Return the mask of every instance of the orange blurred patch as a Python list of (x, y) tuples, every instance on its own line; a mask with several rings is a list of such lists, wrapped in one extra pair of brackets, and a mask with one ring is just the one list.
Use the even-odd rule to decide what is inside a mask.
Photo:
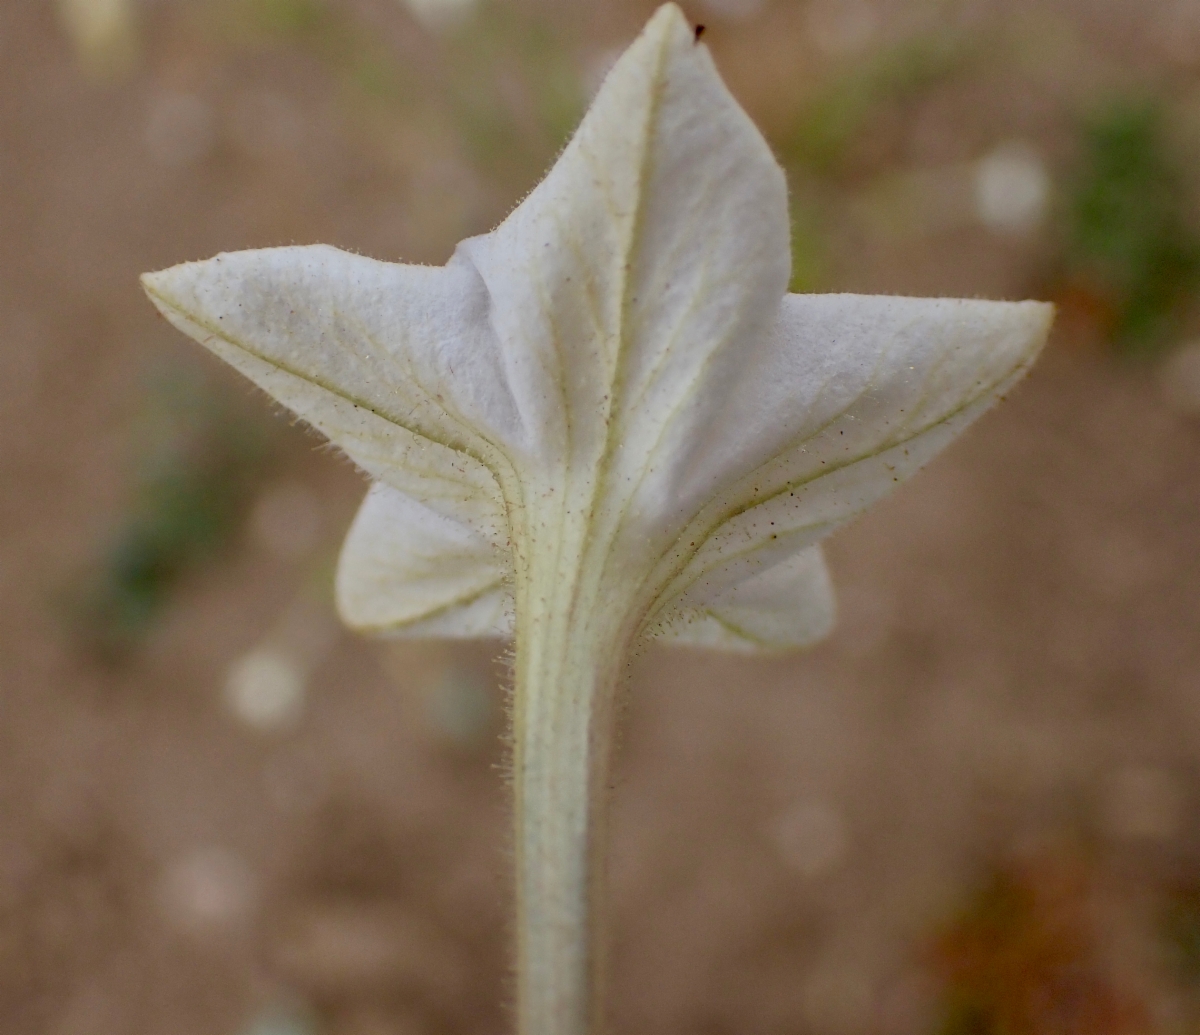
[(1049, 854), (996, 869), (953, 922), (936, 938), (930, 956), (931, 967), (943, 985), (943, 1035), (1145, 1035), (1156, 1030), (1145, 1001), (1120, 981), (1102, 950), (1094, 883), (1087, 862), (1073, 854)]

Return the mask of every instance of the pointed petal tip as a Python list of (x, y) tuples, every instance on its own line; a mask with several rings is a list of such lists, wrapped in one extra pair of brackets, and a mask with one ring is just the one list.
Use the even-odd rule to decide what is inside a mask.
[(175, 308), (169, 287), (173, 267), (169, 269), (144, 273), (139, 276), (139, 283), (146, 295), (161, 315), (169, 317), (171, 311)]
[(689, 21), (678, 5), (672, 2), (661, 5), (647, 22), (631, 50), (639, 44), (656, 48), (669, 48), (677, 55), (695, 50), (696, 37)]
[(172, 284), (178, 282), (183, 271), (204, 265), (204, 261), (180, 263), (165, 269), (147, 272), (139, 275), (139, 282), (142, 288), (158, 308), (174, 307)]
[(673, 2), (668, 2), (660, 6), (651, 17), (643, 31), (648, 35), (655, 33), (681, 32), (689, 37), (691, 34), (688, 21), (679, 6)]
[(1052, 303), (1037, 301), (1025, 301), (1009, 304), (1018, 316), (1023, 325), (1026, 341), (1023, 351), (1026, 357), (1025, 365), (1032, 363), (1045, 347), (1057, 313), (1056, 306)]
[(165, 271), (153, 271), (140, 274), (139, 278), (139, 282), (143, 290), (153, 298), (158, 294), (158, 290), (161, 285)]
[(1048, 336), (1057, 315), (1057, 308), (1054, 303), (1036, 301), (1028, 303), (1038, 315), (1038, 319), (1043, 340)]
[(1011, 307), (1021, 310), (1030, 324), (1031, 328), (1039, 329), (1044, 333), (1048, 333), (1056, 314), (1056, 307), (1053, 303), (1034, 300), (1023, 301), (1006, 303)]
[(199, 341), (193, 320), (195, 314), (188, 311), (188, 307), (181, 298), (187, 294), (187, 274), (205, 263), (201, 262), (186, 262), (161, 270), (144, 273), (139, 276), (139, 282), (146, 295), (161, 315), (177, 328)]

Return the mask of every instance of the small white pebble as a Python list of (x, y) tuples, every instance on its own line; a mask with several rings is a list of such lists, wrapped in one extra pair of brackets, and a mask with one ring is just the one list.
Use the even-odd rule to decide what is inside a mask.
[(988, 229), (997, 234), (1009, 236), (1029, 235), (1041, 226), (1047, 213), (1051, 189), (1050, 177), (1038, 152), (1026, 142), (1012, 141), (1001, 145), (977, 163), (975, 177), (975, 205), (979, 220)]
[(457, 27), (467, 20), (477, 7), (477, 0), (403, 0), (411, 13), (424, 27), (433, 31), (443, 31)]
[(1200, 415), (1200, 341), (1191, 341), (1173, 350), (1158, 369), (1158, 381), (1164, 397), (1170, 406), (1182, 415)]
[(241, 858), (226, 849), (206, 847), (187, 854), (169, 867), (163, 878), (160, 891), (160, 900), (169, 920), (179, 929), (201, 934), (229, 926), (245, 918), (253, 909), (256, 897), (256, 882), (253, 874)]
[(188, 93), (165, 93), (157, 98), (151, 108), (144, 135), (145, 144), (152, 161), (170, 168), (181, 168), (195, 164), (207, 156), (215, 143), (215, 122), (211, 106), (201, 97)]
[(60, 22), (85, 67), (94, 72), (109, 74), (128, 70), (135, 60), (137, 30), (135, 5), (133, 0), (58, 0), (58, 10)]
[(318, 1030), (315, 1019), (308, 1010), (289, 1005), (271, 1005), (255, 1016), (244, 1031), (243, 1035), (317, 1035)]
[(294, 660), (280, 651), (270, 647), (260, 647), (250, 651), (234, 662), (229, 671), (225, 692), (227, 706), (235, 717), (247, 725), (266, 732), (275, 732), (295, 726), (303, 714), (306, 692), (304, 672)]
[(1178, 834), (1184, 807), (1180, 790), (1174, 778), (1165, 770), (1153, 767), (1129, 767), (1114, 773), (1107, 783), (1103, 805), (1104, 820), (1109, 833), (1121, 840), (1162, 841), (1169, 840)]
[(788, 865), (807, 878), (814, 879), (828, 874), (837, 868), (844, 859), (848, 846), (848, 837), (845, 823), (839, 811), (827, 802), (812, 800), (794, 805), (776, 821), (773, 833), (775, 842)]

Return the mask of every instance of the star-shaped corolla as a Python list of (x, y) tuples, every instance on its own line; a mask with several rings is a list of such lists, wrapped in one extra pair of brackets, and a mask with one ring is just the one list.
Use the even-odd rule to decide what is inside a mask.
[(801, 647), (826, 633), (833, 620), (832, 594), (817, 542), (920, 467), (1019, 378), (1044, 342), (1052, 311), (1043, 304), (785, 294), (790, 262), (785, 181), (766, 143), (730, 95), (676, 8), (667, 5), (614, 67), (579, 130), (549, 175), (495, 232), (463, 242), (444, 268), (385, 263), (317, 245), (227, 254), (144, 277), (145, 287), (164, 314), (330, 438), (375, 480), (344, 547), (337, 582), (339, 609), (352, 627), (416, 636), (506, 636), (513, 626), (514, 567), (530, 563), (540, 541), (588, 538), (603, 597), (637, 610), (640, 633), (733, 650)]
[(586, 941), (598, 886), (596, 802), (605, 788), (615, 687), (630, 647), (642, 636), (734, 650), (778, 650), (807, 645), (830, 629), (834, 602), (818, 542), (924, 464), (1022, 375), (1045, 341), (1052, 310), (1043, 304), (786, 294), (790, 268), (786, 180), (763, 138), (732, 98), (676, 6), (666, 5), (616, 64), (572, 140), (546, 178), (494, 232), (462, 242), (444, 267), (384, 263), (319, 245), (235, 253), (146, 276), (145, 288), (165, 315), (341, 447), (374, 481), (344, 545), (337, 580), (338, 607), (351, 626), (411, 636), (516, 635), (514, 733), (521, 1030), (532, 1035), (576, 1035), (597, 1022), (596, 954)]

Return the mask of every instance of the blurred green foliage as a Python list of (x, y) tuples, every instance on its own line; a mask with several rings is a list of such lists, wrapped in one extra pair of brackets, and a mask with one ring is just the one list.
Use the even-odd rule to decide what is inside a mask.
[(967, 69), (978, 48), (972, 40), (958, 33), (934, 33), (911, 38), (876, 52), (828, 81), (802, 108), (789, 131), (776, 144), (791, 180), (792, 242), (792, 291), (801, 292), (827, 289), (827, 232), (822, 214), (837, 208), (840, 199), (830, 193), (836, 180), (843, 175), (855, 147), (887, 113), (912, 102), (926, 91)]
[(789, 290), (793, 292), (811, 292), (819, 290), (824, 282), (825, 270), (825, 252), (822, 233), (818, 217), (819, 203), (803, 191), (793, 187), (790, 198), (792, 271)]
[(258, 26), (265, 31), (295, 36), (316, 36), (327, 32), (336, 22), (334, 15), (320, 0), (249, 0), (247, 7), (250, 15)]
[(1108, 106), (1084, 124), (1082, 164), (1068, 191), (1066, 256), (1067, 281), (1097, 298), (1106, 317), (1106, 329), (1115, 345), (1127, 353), (1153, 351), (1171, 343), (1200, 279), (1200, 239), (1187, 219), (1190, 201), (1179, 163), (1169, 147), (1165, 111), (1161, 102), (1124, 100)]
[(272, 450), (271, 428), (262, 417), (252, 417), (213, 383), (190, 372), (175, 371), (159, 377), (150, 385), (143, 413), (135, 426), (135, 477), (126, 517), (70, 596), (70, 613), (76, 633), (94, 651), (110, 658), (120, 657), (136, 646), (161, 611), (181, 578), (226, 547), (244, 517), (251, 490), (259, 481)]
[(364, 26), (351, 7), (336, 0), (214, 0), (222, 33), (235, 45), (279, 43), (303, 49), (323, 63), (340, 81), (380, 103), (386, 116), (432, 115), (430, 123), (453, 125), (465, 157), (489, 183), (504, 195), (520, 193), (541, 175), (567, 140), (583, 113), (587, 100), (577, 57), (553, 17), (542, 11), (504, 3), (482, 3), (465, 20), (431, 36), (430, 45), (437, 48), (444, 72), (426, 82), (407, 68), (393, 50)]
[(544, 172), (582, 117), (587, 102), (578, 65), (552, 22), (534, 12), (524, 12), (501, 3), (482, 6), (471, 21), (448, 42), (452, 72), (449, 87), (450, 112), (471, 163), (493, 183), (513, 192), (525, 189)]
[(327, 0), (218, 0), (218, 20), (225, 35), (242, 44), (269, 41), (281, 42), (304, 49), (361, 92), (384, 101), (400, 100), (412, 93), (412, 85), (400, 62), (388, 46), (363, 28), (345, 5)]
[(1192, 885), (1177, 889), (1169, 896), (1162, 918), (1161, 929), (1168, 955), (1168, 961), (1177, 977), (1195, 994), (1200, 994), (1200, 886)]
[(958, 35), (932, 34), (907, 40), (883, 50), (835, 79), (820, 91), (802, 110), (790, 137), (782, 143), (785, 162), (802, 166), (818, 173), (830, 173), (842, 161), (853, 142), (869, 129), (872, 122), (884, 109), (905, 103), (968, 66), (975, 49)]

